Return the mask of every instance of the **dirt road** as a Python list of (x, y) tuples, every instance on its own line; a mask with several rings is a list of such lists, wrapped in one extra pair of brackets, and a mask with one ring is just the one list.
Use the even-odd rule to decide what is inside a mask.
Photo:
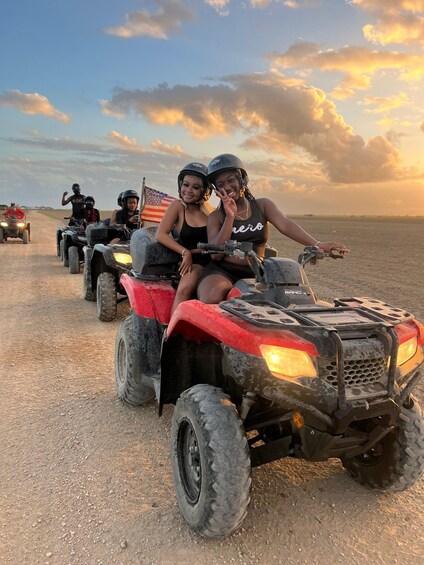
[[(252, 496), (248, 515), (241, 529), (225, 540), (205, 540), (194, 535), (184, 523), (177, 508), (171, 477), (168, 444), (171, 406), (159, 420), (154, 405), (139, 410), (122, 404), (115, 398), (113, 360), (115, 331), (126, 310), (121, 305), (117, 322), (103, 324), (96, 319), (94, 304), (82, 300), (82, 275), (70, 275), (56, 256), (54, 236), (58, 222), (36, 212), (31, 212), (32, 241), (28, 246), (15, 239), (0, 246), (0, 311), (1, 327), (0, 350), (0, 448), (0, 562), (6, 564), (198, 564), (273, 564), (384, 563), (419, 564), (424, 556), (424, 479), (407, 492), (388, 496), (368, 490), (350, 480), (338, 461), (315, 464), (286, 459), (254, 470)], [(396, 269), (389, 265), (387, 275), (390, 285), (381, 285), (379, 296), (398, 303)], [(372, 271), (370, 264), (362, 272), (349, 275), (358, 288)], [(422, 309), (422, 284), (415, 295), (400, 298)], [(317, 284), (325, 293), (330, 276), (321, 269)], [(347, 287), (349, 267), (346, 261), (341, 272)], [(421, 387), (417, 394), (424, 400)]]

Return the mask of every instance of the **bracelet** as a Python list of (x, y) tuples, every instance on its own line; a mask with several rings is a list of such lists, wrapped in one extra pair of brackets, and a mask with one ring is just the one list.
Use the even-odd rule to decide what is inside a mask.
[(316, 241), (314, 244), (315, 247), (319, 247), (319, 246), (321, 242), (320, 241)]
[(181, 253), (181, 255), (183, 258), (187, 250), (185, 247)]

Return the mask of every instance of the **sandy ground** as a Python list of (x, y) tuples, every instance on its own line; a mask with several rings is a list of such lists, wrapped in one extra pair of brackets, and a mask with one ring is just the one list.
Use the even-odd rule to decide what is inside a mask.
[[(168, 443), (172, 406), (159, 420), (155, 404), (143, 409), (122, 405), (115, 396), (113, 359), (115, 333), (120, 319), (125, 316), (128, 308), (121, 304), (117, 321), (108, 324), (97, 321), (94, 304), (82, 300), (82, 275), (70, 275), (56, 256), (55, 229), (59, 222), (38, 212), (31, 212), (32, 241), (28, 246), (15, 239), (0, 246), (0, 315), (2, 331), (0, 341), (0, 442), (0, 562), (6, 564), (241, 564), (264, 564), (391, 563), (422, 564), (424, 552), (424, 480), (402, 494), (387, 495), (370, 491), (352, 481), (337, 460), (316, 464), (286, 459), (253, 470), (252, 502), (242, 528), (224, 540), (205, 540), (191, 533), (179, 514), (172, 484)], [(422, 221), (393, 223), (346, 220), (324, 222), (314, 218), (302, 223), (322, 240), (328, 235), (353, 247), (350, 259), (339, 262), (330, 261), (308, 271), (310, 279), (323, 298), (333, 295), (373, 295), (408, 309), (424, 320), (422, 276), (416, 264), (422, 251)], [(288, 255), (294, 257), (300, 247), (284, 244)], [(423, 404), (423, 385), (415, 391)]]

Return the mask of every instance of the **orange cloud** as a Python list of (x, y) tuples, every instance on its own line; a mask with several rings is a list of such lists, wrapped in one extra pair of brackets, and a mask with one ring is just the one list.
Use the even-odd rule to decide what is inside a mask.
[(293, 45), (284, 53), (270, 53), (266, 55), (275, 66), (283, 69), (300, 67), (302, 68), (317, 69), (324, 72), (337, 72), (342, 74), (341, 85), (334, 90), (333, 97), (338, 98), (346, 98), (353, 95), (356, 90), (363, 90), (369, 87), (372, 78), (375, 74), (384, 70), (393, 70), (398, 72), (399, 78), (405, 81), (416, 81), (424, 76), (424, 58), (420, 55), (401, 53), (394, 51), (382, 51), (372, 50), (366, 47), (346, 46), (336, 50), (331, 49), (324, 51), (320, 50), (318, 45), (311, 43), (300, 42)]
[(186, 157), (188, 157), (188, 154), (182, 150), (182, 149), (179, 145), (173, 146), (163, 143), (159, 140), (157, 139), (150, 143), (150, 147), (155, 150), (164, 153), (174, 155), (178, 155)]
[(18, 90), (9, 90), (0, 95), (0, 106), (14, 108), (26, 114), (33, 115), (39, 114), (44, 115), (49, 118), (64, 122), (69, 122), (71, 118), (70, 115), (64, 113), (54, 108), (47, 98), (38, 93), (24, 93)]
[(398, 151), (382, 136), (373, 137), (366, 141), (354, 133), (322, 90), (307, 85), (274, 72), (270, 73), (226, 77), (220, 85), (212, 87), (202, 85), (195, 87), (161, 85), (152, 90), (116, 91), (106, 107), (113, 113), (128, 114), (132, 111), (152, 122), (167, 125), (181, 125), (196, 139), (206, 139), (215, 135), (234, 135), (238, 132), (246, 136), (245, 145), (284, 156), (294, 155), (316, 159), (332, 181), (347, 183), (384, 180), (397, 177), (400, 161)]
[(130, 139), (129, 137), (121, 134), (115, 131), (111, 131), (108, 135), (108, 140), (114, 144), (124, 148), (129, 151), (136, 153), (146, 153), (145, 149), (141, 146), (137, 144), (135, 138)]
[(395, 95), (390, 97), (379, 97), (375, 96), (369, 97), (365, 97), (359, 104), (370, 106), (371, 105), (377, 106), (376, 107), (367, 111), (377, 113), (385, 113), (389, 112), (394, 109), (404, 106), (409, 102), (409, 98), (406, 94), (401, 92), (399, 95)]

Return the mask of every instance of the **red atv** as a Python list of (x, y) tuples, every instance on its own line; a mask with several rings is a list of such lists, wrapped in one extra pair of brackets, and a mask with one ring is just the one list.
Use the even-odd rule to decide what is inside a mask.
[(26, 216), (24, 211), (16, 206), (12, 206), (3, 213), (4, 218), (0, 218), (0, 243), (4, 243), (9, 238), (18, 239), (18, 238), (22, 239), (23, 244), (28, 244), (30, 241), (30, 223), (26, 221)]
[(424, 472), (424, 421), (420, 406), (410, 393), (420, 378), (419, 370), (424, 360), (424, 327), (408, 312), (371, 298), (338, 298), (332, 304), (319, 301), (309, 284), (303, 266), (329, 256), (317, 247), (306, 247), (298, 262), (286, 258), (270, 257), (262, 261), (252, 250), (251, 244), (229, 241), (223, 246), (201, 245), (205, 251), (249, 258), (255, 277), (237, 282), (226, 300), (214, 306), (192, 300), (181, 303), (170, 320), (170, 311), (174, 296), (175, 255), (156, 243), (147, 230), (138, 230), (131, 240), (132, 274), (122, 275), (121, 282), (129, 296), (132, 312), (121, 324), (117, 332), (115, 355), (116, 386), (119, 398), (132, 405), (144, 405), (156, 395), (160, 413), (164, 404), (175, 404), (172, 420), (172, 459), (174, 483), (181, 513), (193, 530), (207, 537), (224, 536), (240, 526), (246, 514), (250, 498), (251, 468), (288, 456), (317, 462), (337, 457), (355, 480), (374, 489), (389, 491), (401, 491), (414, 484)]

